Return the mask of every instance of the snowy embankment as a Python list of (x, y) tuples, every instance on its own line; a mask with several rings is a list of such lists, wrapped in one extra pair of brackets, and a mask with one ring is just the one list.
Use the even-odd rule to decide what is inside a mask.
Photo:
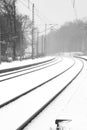
[(30, 64), (28, 65), (36, 63), (41, 62), (52, 59), (52, 58), (56, 58), (53, 56), (48, 56), (44, 58), (39, 58), (31, 60), (33, 59), (31, 59), (27, 60), (29, 59), (20, 61), (18, 60), (19, 61), (8, 62), (4, 62), (0, 64), (0, 70), (2, 70), (16, 67), (27, 65)]

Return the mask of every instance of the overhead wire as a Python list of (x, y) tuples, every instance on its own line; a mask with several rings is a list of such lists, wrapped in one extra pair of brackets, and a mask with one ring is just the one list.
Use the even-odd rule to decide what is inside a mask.
[[(36, 15), (39, 19), (40, 20), (44, 23), (48, 22), (45, 20), (43, 19), (45, 18), (40, 17), (42, 16), (38, 14), (39, 10), (38, 12), (35, 6), (35, 11), (38, 13), (35, 13), (35, 17)], [(32, 8), (31, 10), (23, 1), (25, 0), (20, 0), (21, 3), (31, 12), (32, 12)], [(31, 2), (30, 1), (30, 3), (31, 3)], [(33, 3), (32, 4), (33, 6)]]
[[(57, 31), (57, 29), (55, 27), (58, 24), (55, 24), (53, 25), (53, 24), (50, 24), (51, 22), (46, 17), (40, 14), (40, 11), (36, 8), (36, 6), (35, 6), (35, 16), (37, 16), (39, 18), (39, 20), (41, 20), (44, 24), (47, 24), (48, 26), (51, 26), (52, 25), (52, 27), (54, 27), (54, 30), (56, 30)], [(28, 11), (32, 12), (32, 9), (31, 10), (29, 5), (28, 6), (26, 5), (24, 0), (20, 0), (20, 1), (28, 9)], [(33, 3), (29, 0), (29, 3), (30, 5), (33, 5)], [(48, 28), (50, 29), (51, 27)], [(44, 32), (43, 30), (42, 32)], [(24, 2), (23, 1), (24, 1)], [(42, 17), (43, 17), (43, 18)], [(49, 24), (48, 23), (49, 23)], [(40, 24), (41, 25), (41, 24)]]
[[(42, 23), (44, 21), (45, 25), (47, 23), (52, 23), (47, 17), (42, 14), (41, 13), (37, 7), (35, 6), (34, 10), (35, 8), (35, 16), (36, 14), (38, 18), (39, 17), (41, 21), (42, 19)], [(29, 8), (28, 7), (28, 6), (24, 4), (26, 2), (22, 2), (25, 0), (21, 0), (21, 3), (25, 5), (24, 6), (32, 12), (33, 11)], [(29, 0), (30, 4), (33, 5), (33, 3)]]

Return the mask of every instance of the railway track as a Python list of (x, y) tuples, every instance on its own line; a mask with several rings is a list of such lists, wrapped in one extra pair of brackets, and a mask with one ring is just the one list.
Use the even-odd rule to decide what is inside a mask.
[[(21, 130), (25, 128), (24, 127), (28, 124), (40, 114), (49, 104), (55, 100), (55, 98), (56, 98), (70, 85), (73, 81), (74, 80), (75, 80), (78, 75), (79, 75), (82, 70), (84, 65), (82, 64), (80, 67), (80, 69), (78, 71), (68, 83), (55, 94), (45, 103), (43, 104), (45, 105), (43, 105), (29, 117), (28, 120), (27, 120), (23, 123), (21, 124), (23, 125), (19, 125), (21, 126), (17, 128), (17, 130)], [(73, 68), (75, 65), (75, 61), (72, 66), (62, 72), (60, 73), (62, 74), (59, 74), (53, 77), (47, 81), (41, 84), (40, 83), (40, 86), (37, 86), (39, 89), (42, 89), (42, 87), (39, 87), (42, 86), (46, 86), (46, 84), (50, 84), (48, 83), (58, 78), (59, 77), (61, 77), (59, 76), (66, 73), (64, 72), (67, 72), (71, 70), (70, 68)], [(35, 94), (35, 91), (33, 90), (31, 91), (32, 93), (29, 92), (23, 95), (20, 96), (22, 97), (18, 100), (20, 100), (24, 97), (25, 99), (25, 96), (23, 96), (28, 94), (28, 96), (32, 94), (34, 92)], [(5, 106), (5, 111), (9, 111), (8, 110), (10, 106), (8, 104), (6, 108)], [(11, 104), (11, 108), (12, 106), (13, 104)], [(38, 89), (34, 89), (37, 90), (38, 92)], [(1, 109), (2, 111), (4, 110), (2, 109)], [(5, 129), (8, 130), (10, 129)], [(12, 103), (12, 101), (10, 102)]]
[[(49, 62), (55, 60), (57, 58), (53, 57), (55, 58), (52, 58), (48, 60), (43, 61), (36, 63), (25, 65), (20, 66), (16, 67), (8, 68), (0, 70), (0, 74), (7, 73), (8, 72), (12, 72), (16, 71), (17, 72), (17, 70), (21, 70), (24, 69), (32, 67), (36, 67), (37, 65), (41, 65), (41, 64)], [(18, 71), (19, 72), (21, 71)]]
[[(58, 58), (58, 57), (52, 60), (52, 61), (41, 64), (37, 66), (35, 66), (31, 68), (30, 67), (25, 70), (22, 70), (23, 72), (22, 74), (19, 74), (20, 71), (21, 72), (21, 70), (19, 70), (19, 72), (18, 72), (17, 71), (18, 75), (13, 76), (15, 75), (12, 76), (11, 74), (11, 77), (7, 78), (9, 77), (1, 76), (5, 78), (4, 79), (0, 79), (0, 82), (5, 81), (3, 82), (10, 80), (8, 79), (13, 79), (19, 77), (19, 76), (23, 76), (30, 73), (37, 71), (39, 71), (46, 68), (50, 67), (59, 63), (62, 62), (63, 59), (62, 58)], [(1, 108), (6, 105), (16, 100), (24, 95), (25, 95), (34, 90), (35, 88), (36, 90), (36, 87), (32, 89), (29, 89), (26, 91), (20, 94), (19, 92), (19, 95), (14, 97), (15, 98), (10, 98), (12, 99), (5, 101), (7, 102), (1, 103), (0, 101), (0, 108)], [(1, 89), (3, 86), (3, 84), (0, 84), (1, 86), (0, 91), (3, 91)], [(6, 90), (9, 86), (10, 85), (6, 85), (6, 89), (3, 90), (6, 91)], [(17, 73), (15, 72), (11, 72), (14, 74), (15, 73)], [(8, 94), (9, 96), (10, 91)], [(5, 97), (7, 96), (5, 95), (4, 95)], [(29, 71), (27, 72), (24, 71)], [(7, 73), (6, 76), (8, 75)], [(0, 93), (1, 96), (2, 94)], [(1, 97), (0, 95), (0, 99)], [(34, 68), (36, 69), (33, 69)], [(14, 91), (13, 92), (14, 94)]]
[[(62, 71), (58, 74), (52, 77), (48, 80), (47, 80), (40, 84), (22, 93), (7, 101), (2, 103), (0, 103), (0, 108), (2, 108), (7, 105), (11, 103), (24, 96), (32, 92), (32, 91), (36, 91), (34, 90), (38, 89), (49, 82), (53, 80), (67, 71), (73, 67), (75, 63), (75, 60), (72, 65), (69, 67)], [(50, 65), (51, 66), (52, 66), (59, 63), (61, 60), (55, 63)], [(47, 65), (46, 68), (48, 67)]]
[(87, 61), (87, 57), (75, 56), (77, 58), (82, 59), (86, 61)]
[[(55, 64), (53, 63), (55, 60), (55, 63), (57, 59), (58, 58), (53, 58), (53, 59), (46, 61), (38, 63), (28, 65), (19, 67), (12, 68), (8, 69), (0, 70), (0, 79), (1, 77), (0, 82), (10, 79), (18, 77), (23, 75), (28, 74), (32, 72), (39, 71), (37, 70), (44, 69), (46, 67), (48, 67), (52, 65), (52, 63)], [(58, 62), (62, 61), (61, 60), (61, 58), (59, 61), (56, 62)], [(9, 79), (8, 77), (9, 75)]]
[(80, 70), (79, 70), (77, 74), (76, 72), (76, 74), (64, 87), (58, 92), (48, 101), (39, 109), (33, 114), (32, 115), (31, 117), (30, 117), (15, 130), (22, 130), (28, 125), (30, 124), (28, 123), (32, 123), (32, 119), (33, 120), (42, 112), (47, 108), (47, 106), (51, 104), (57, 97), (61, 95), (61, 92), (62, 94), (64, 90), (69, 86), (70, 86), (70, 85), (77, 77), (82, 71), (84, 66), (84, 64), (81, 60), (82, 64), (82, 66)]

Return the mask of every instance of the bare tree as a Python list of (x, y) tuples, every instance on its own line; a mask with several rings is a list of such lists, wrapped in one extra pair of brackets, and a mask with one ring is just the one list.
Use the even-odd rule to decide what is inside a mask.
[(31, 47), (32, 37), (32, 23), (29, 17), (29, 16), (26, 15), (24, 16), (21, 15), (17, 17), (17, 18), (19, 22), (21, 27), (20, 31), (21, 41), (22, 39), (21, 43), (20, 47), (21, 45), (20, 49), (21, 47), (21, 51), (22, 55), (21, 53), (22, 56), (24, 51), (30, 44)]
[[(0, 27), (2, 28), (1, 30), (4, 35), (4, 38), (5, 36), (9, 38), (8, 39), (12, 47), (13, 53), (13, 57), (15, 61), (16, 54), (19, 54), (21, 51), (21, 55), (23, 55), (24, 48), (28, 47), (27, 46), (27, 40), (25, 39), (29, 39), (30, 45), (31, 43), (32, 36), (31, 38), (32, 32), (32, 23), (30, 19), (27, 15), (23, 16), (22, 15), (18, 15), (16, 11), (16, 7), (15, 5), (17, 1), (18, 0), (0, 0), (0, 24), (3, 24)], [(1, 21), (2, 19), (2, 23)], [(5, 40), (5, 38), (3, 39)]]

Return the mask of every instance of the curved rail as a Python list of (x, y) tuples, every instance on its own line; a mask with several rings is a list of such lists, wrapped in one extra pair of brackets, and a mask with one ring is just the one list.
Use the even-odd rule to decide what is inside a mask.
[[(24, 73), (21, 74), (18, 74), (19, 75), (11, 76), (11, 77), (5, 78), (0, 80), (0, 82), (6, 81), (5, 80), (9, 80), (14, 78), (16, 78), (20, 76), (22, 76), (33, 72), (38, 71), (40, 70), (46, 68), (56, 64), (62, 61), (62, 59), (59, 61), (56, 62), (56, 63), (50, 64), (50, 62), (54, 62), (54, 60), (46, 63), (44, 63), (38, 66), (36, 66), (32, 68), (27, 68), (26, 70), (24, 69), (24, 70), (20, 70), (16, 72), (12, 72), (11, 74), (7, 74), (0, 76), (1, 77), (7, 76), (12, 74), (19, 73), (19, 72), (23, 72), (24, 71)], [(38, 69), (35, 70), (31, 70), (31, 69), (38, 68)], [(41, 67), (42, 66), (42, 68), (38, 68), (38, 67)], [(44, 64), (48, 66), (44, 66)], [(27, 71), (26, 73), (25, 71)], [(29, 71), (28, 70), (29, 70)], [(30, 70), (31, 70), (31, 71)]]
[(22, 130), (33, 120), (45, 109), (46, 109), (46, 107), (52, 103), (65, 89), (73, 82), (82, 71), (84, 66), (84, 64), (81, 60), (82, 64), (82, 66), (78, 73), (65, 85), (63, 89), (62, 89), (57, 93), (47, 102), (38, 110), (30, 117), (28, 117), (30, 118), (26, 120), (23, 124), (19, 126), (16, 130)]
[(53, 80), (67, 71), (72, 68), (75, 64), (75, 59), (74, 62), (71, 66), (64, 70), (60, 73), (56, 75), (48, 80), (47, 80), (44, 82), (31, 89), (30, 89), (27, 91), (9, 100), (1, 104), (0, 103), (0, 108), (1, 108), (11, 103), (24, 96), (39, 88), (43, 85), (44, 85)]
[(87, 61), (87, 58), (86, 58), (79, 56), (74, 56), (77, 58), (82, 59), (86, 61)]
[[(39, 67), (39, 66), (43, 66), (43, 65), (53, 62), (54, 60), (56, 60), (57, 58), (53, 58), (54, 59), (47, 60), (39, 63), (41, 63), (29, 64), (29, 65), (25, 65), (25, 66), (19, 66), (19, 67), (10, 68), (10, 69), (4, 69), (4, 70), (0, 70), (0, 71), (2, 71), (2, 72), (0, 72), (0, 77), (7, 76), (7, 75), (15, 74), (15, 73), (22, 72), (22, 71), (30, 70), (31, 69)], [(3, 72), (3, 71), (5, 71), (5, 72)], [(5, 73), (3, 74), (3, 73)], [(16, 68), (17, 68), (17, 69)], [(6, 71), (5, 70), (6, 70)], [(8, 72), (8, 73), (7, 73)]]
[(28, 67), (35, 66), (39, 64), (40, 64), (54, 60), (56, 58), (52, 58), (52, 59), (40, 62), (32, 64), (20, 66), (11, 68), (4, 69), (0, 70), (0, 75), (2, 73), (11, 72), (17, 70), (23, 69)]

